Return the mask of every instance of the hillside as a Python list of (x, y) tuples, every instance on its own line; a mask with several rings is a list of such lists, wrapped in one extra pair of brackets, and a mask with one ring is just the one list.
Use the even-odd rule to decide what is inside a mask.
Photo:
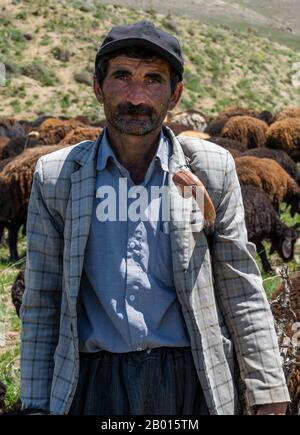
[(97, 1), (93, 2), (41, 0), (2, 0), (0, 8), (0, 61), (6, 65), (6, 86), (0, 86), (0, 116), (15, 116), (19, 118), (32, 118), (41, 113), (71, 116), (82, 114), (98, 120), (102, 115), (91, 90), (91, 80), (96, 49), (103, 37), (112, 25), (119, 23), (130, 23), (140, 19), (151, 20), (164, 29), (173, 32), (181, 41), (186, 62), (185, 91), (178, 109), (189, 108), (199, 109), (209, 115), (213, 115), (225, 106), (237, 104), (258, 109), (276, 110), (288, 105), (292, 106), (300, 104), (300, 88), (292, 87), (293, 64), (300, 61), (300, 54), (282, 45), (257, 36), (254, 31), (236, 30), (202, 23), (189, 17), (157, 14), (151, 10), (140, 10), (104, 4)]
[[(238, 30), (250, 28), (260, 35), (300, 51), (300, 4), (299, 0), (213, 0), (209, 1), (205, 0), (187, 0), (183, 2), (176, 0), (165, 0), (162, 2), (159, 0), (140, 0), (138, 3), (140, 8), (147, 9), (151, 9), (166, 14), (170, 11), (175, 15), (185, 15), (197, 19), (202, 22), (217, 25), (230, 26), (230, 28)], [(136, 1), (132, 0), (102, 0), (101, 3), (112, 4), (117, 4), (134, 8), (136, 7)]]

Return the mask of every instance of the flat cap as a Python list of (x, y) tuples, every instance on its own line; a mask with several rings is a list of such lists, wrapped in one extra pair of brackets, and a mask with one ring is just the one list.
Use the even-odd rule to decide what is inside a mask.
[(130, 25), (118, 25), (113, 27), (104, 39), (97, 52), (96, 59), (96, 63), (102, 55), (108, 54), (120, 49), (135, 46), (140, 46), (150, 50), (166, 60), (180, 75), (181, 79), (184, 69), (184, 63), (179, 42), (176, 37), (155, 27), (153, 23), (148, 21), (140, 21)]

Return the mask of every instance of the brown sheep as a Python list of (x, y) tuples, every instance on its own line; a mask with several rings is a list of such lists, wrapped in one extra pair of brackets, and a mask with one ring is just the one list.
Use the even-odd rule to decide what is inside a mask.
[(247, 146), (248, 149), (253, 148), (261, 147), (265, 145), (266, 141), (266, 134), (268, 129), (268, 125), (263, 121), (254, 118), (249, 116), (236, 116), (229, 119), (226, 123), (222, 131), (222, 137), (224, 137), (236, 140)]
[(276, 149), (272, 149), (264, 147), (256, 148), (243, 152), (243, 156), (251, 156), (261, 158), (267, 158), (275, 160), (289, 175), (299, 183), (300, 179), (300, 175), (298, 172), (296, 163), (294, 161), (285, 151)]
[(66, 120), (62, 120), (51, 118), (43, 122), (40, 126), (37, 131), (38, 135), (37, 140), (38, 138), (39, 143), (46, 145), (56, 145), (62, 140), (63, 140), (68, 133), (78, 127), (85, 127), (86, 129), (86, 125), (78, 120), (74, 119)]
[(271, 159), (244, 156), (236, 158), (236, 167), (239, 180), (242, 185), (253, 185), (262, 189), (266, 194), (276, 210), (279, 211), (279, 206), (283, 201), (292, 206), (291, 207), (291, 214), (299, 213), (300, 195), (300, 189), (296, 181), (290, 177), (286, 171), (275, 161)]
[(58, 145), (62, 146), (65, 145), (72, 145), (80, 142), (86, 140), (96, 141), (101, 132), (101, 129), (97, 128), (85, 127), (76, 127), (75, 129), (70, 131), (59, 143)]
[(300, 118), (300, 107), (296, 107), (292, 108), (287, 108), (279, 112), (275, 115), (275, 121), (279, 121), (284, 119), (287, 118)]
[(179, 124), (185, 127), (186, 130), (204, 131), (207, 125), (207, 120), (203, 113), (200, 112), (195, 110), (186, 110), (188, 111), (180, 112), (174, 115), (168, 114), (165, 121), (171, 123)]
[(10, 260), (14, 261), (18, 260), (17, 243), (17, 237), (19, 229), (24, 223), (26, 219), (28, 203), (32, 184), (34, 169), (37, 161), (41, 156), (62, 148), (58, 146), (42, 146), (35, 148), (29, 148), (19, 155), (13, 158), (6, 159), (5, 161), (0, 162), (0, 222), (8, 227), (9, 237)]
[[(285, 297), (284, 284), (280, 284), (273, 294), (272, 297), (271, 307), (279, 335), (280, 335), (280, 325), (284, 324), (283, 330), (286, 336), (290, 340), (294, 340), (295, 344), (295, 354), (291, 356), (291, 348), (288, 348), (285, 361), (292, 362), (292, 358), (294, 358), (294, 364), (290, 365), (287, 371), (287, 378), (289, 391), (291, 398), (291, 403), (289, 406), (289, 414), (298, 415), (300, 408), (300, 343), (299, 328), (296, 324), (300, 322), (300, 272), (298, 271), (289, 276), (289, 286), (290, 288), (287, 301)], [(298, 334), (298, 340), (296, 335), (296, 334)]]
[(266, 140), (266, 146), (270, 148), (281, 149), (285, 151), (296, 161), (300, 161), (300, 118), (294, 118), (285, 118), (274, 123), (268, 128)]

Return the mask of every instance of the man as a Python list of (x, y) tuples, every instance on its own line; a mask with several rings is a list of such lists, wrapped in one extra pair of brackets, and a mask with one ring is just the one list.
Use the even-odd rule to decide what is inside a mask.
[[(183, 60), (177, 39), (153, 26), (151, 22), (139, 22), (132, 25), (114, 27), (104, 40), (96, 56), (94, 84), (95, 96), (104, 107), (107, 127), (96, 142), (87, 141), (42, 157), (37, 164), (29, 207), (26, 285), (21, 312), (23, 326), (21, 354), (21, 398), (23, 408), (55, 414), (239, 414), (242, 394), (237, 387), (244, 385), (247, 406), (259, 414), (284, 414), (289, 397), (282, 371), (272, 317), (255, 260), (255, 247), (247, 241), (241, 194), (233, 160), (228, 152), (211, 143), (187, 138), (178, 141), (172, 131), (162, 126), (166, 113), (175, 107), (182, 93)], [(203, 182), (216, 210), (215, 226), (209, 237), (203, 222), (177, 219), (178, 191), (173, 180), (174, 173), (188, 162), (194, 174)], [(138, 195), (145, 196), (156, 187), (168, 187), (170, 202), (170, 220), (164, 214), (162, 197), (151, 197), (140, 215), (134, 203)]]

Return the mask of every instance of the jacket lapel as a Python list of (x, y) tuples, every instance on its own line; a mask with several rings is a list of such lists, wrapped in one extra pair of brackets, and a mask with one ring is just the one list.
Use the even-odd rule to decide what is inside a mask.
[(71, 204), (71, 231), (70, 254), (70, 294), (73, 312), (75, 314), (77, 299), (82, 271), (85, 250), (90, 228), (91, 221), (96, 177), (96, 156), (98, 148), (102, 135), (100, 135), (92, 148), (84, 149), (82, 153), (78, 157), (76, 162), (79, 166), (78, 170), (71, 175), (71, 194), (70, 198)]

